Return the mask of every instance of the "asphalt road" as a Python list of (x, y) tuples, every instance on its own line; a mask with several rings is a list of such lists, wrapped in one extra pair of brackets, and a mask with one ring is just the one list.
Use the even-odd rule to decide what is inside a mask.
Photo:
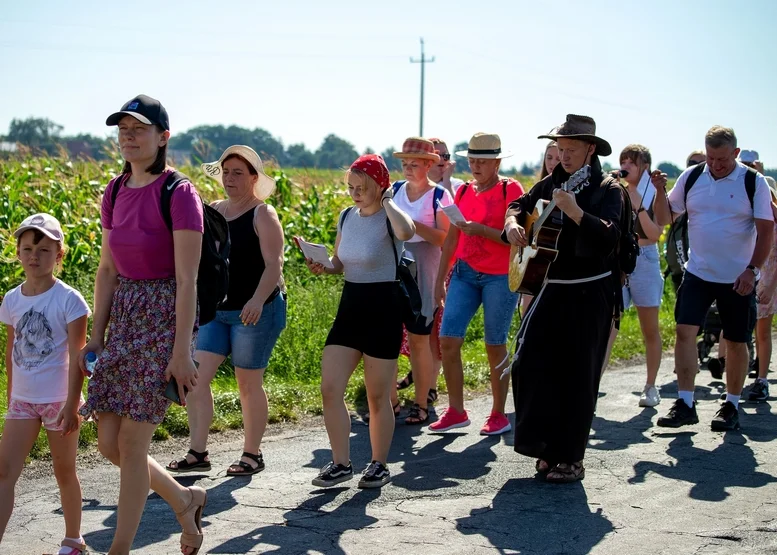
[[(670, 357), (665, 360), (659, 378), (664, 399), (657, 411), (636, 406), (645, 375), (642, 365), (610, 370), (604, 377), (586, 460), (587, 479), (571, 485), (550, 485), (534, 477), (534, 461), (512, 451), (512, 433), (496, 439), (477, 435), (490, 407), (488, 397), (472, 398), (467, 406), (474, 424), (458, 433), (434, 435), (423, 429), (398, 424), (390, 457), (393, 482), (380, 491), (356, 489), (356, 479), (335, 490), (318, 490), (309, 482), (329, 459), (327, 438), (320, 418), (302, 425), (271, 428), (263, 448), (268, 469), (251, 479), (225, 477), (226, 467), (242, 449), (236, 435), (216, 436), (210, 448), (214, 471), (180, 478), (187, 485), (198, 483), (210, 492), (204, 518), (206, 537), (202, 553), (437, 554), (519, 553), (524, 554), (704, 554), (777, 553), (777, 459), (775, 455), (777, 416), (770, 403), (743, 405), (742, 432), (716, 433), (708, 429), (724, 384), (703, 372), (697, 381), (700, 424), (677, 430), (657, 428), (654, 420), (668, 409), (676, 394)], [(56, 485), (42, 462), (36, 462), (18, 483), (15, 508), (0, 553), (17, 555), (55, 553), (64, 531)], [(83, 533), (90, 548), (98, 553), (108, 551), (116, 520), (119, 470), (95, 458), (84, 457), (79, 469), (84, 491)], [(180, 529), (168, 505), (151, 493), (132, 553), (177, 554)], [(368, 428), (355, 418), (352, 429), (352, 460), (359, 470), (369, 462)], [(155, 444), (153, 454), (162, 464), (183, 453), (178, 442)]]

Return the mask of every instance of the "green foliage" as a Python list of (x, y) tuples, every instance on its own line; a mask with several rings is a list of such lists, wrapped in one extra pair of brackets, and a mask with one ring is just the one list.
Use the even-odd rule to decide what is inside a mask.
[(668, 178), (675, 179), (681, 174), (683, 170), (672, 163), (668, 162), (663, 162), (657, 165), (657, 169), (667, 174)]

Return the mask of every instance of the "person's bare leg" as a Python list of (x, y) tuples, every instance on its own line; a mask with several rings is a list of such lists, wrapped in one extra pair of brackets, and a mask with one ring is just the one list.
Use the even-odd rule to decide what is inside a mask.
[(718, 358), (726, 358), (727, 354), (727, 346), (722, 330), (719, 335)]
[(651, 386), (655, 386), (656, 381), (662, 357), (662, 343), (659, 325), (659, 311), (658, 307), (637, 307), (637, 311), (643, 337), (646, 349), (646, 358), (647, 374), (646, 385)]
[(460, 412), (464, 410), (463, 387), (463, 365), (461, 355), (461, 349), (465, 340), (452, 337), (440, 337), (443, 358), (442, 359), (443, 368), (449, 399), (449, 406)]
[(759, 362), (758, 377), (766, 380), (771, 360), (772, 352), (772, 342), (771, 337), (773, 316), (771, 315), (765, 318), (758, 319), (756, 329), (756, 343), (757, 357)]
[[(261, 442), (268, 422), (268, 400), (263, 384), (264, 369), (248, 369), (236, 367), (235, 371), (241, 402), (244, 432), (244, 440), (243, 451), (258, 455), (260, 451)], [(253, 460), (244, 457), (240, 459), (255, 468), (257, 463)], [(242, 470), (240, 466), (231, 466), (230, 470), (238, 472)]]
[(497, 366), (504, 361), (508, 354), (506, 345), (486, 345), (486, 351), (489, 362), (490, 370), (490, 382), (492, 394), (492, 407), (491, 411), (504, 414), (507, 396), (509, 389), (509, 374), (505, 379), (501, 379), (503, 368), (497, 369)]
[(47, 436), (51, 453), (54, 473), (60, 492), (63, 515), (65, 522), (65, 537), (75, 539), (81, 538), (82, 500), (82, 489), (76, 471), (76, 460), (78, 447), (79, 433), (76, 431), (62, 438), (60, 431), (47, 431)]
[(611, 324), (611, 329), (609, 337), (605, 356), (602, 367), (602, 375), (606, 370), (609, 364), (614, 343), (616, 340), (619, 330), (615, 326), (614, 320)]
[(429, 391), (431, 387), (433, 370), (433, 359), (429, 335), (419, 335), (408, 333), (408, 341), (411, 352), (411, 366), (414, 378), (415, 394), (415, 403), (425, 410), (427, 409)]
[(41, 427), (41, 422), (37, 419), (11, 419), (5, 421), (2, 437), (0, 439), (0, 541), (4, 534), (4, 532), (13, 510), (15, 486), (22, 472), (25, 460), (35, 442)]
[[(353, 349), (337, 345), (329, 345), (324, 348), (322, 359), (322, 377), (321, 390), (323, 402), (323, 409), (325, 425), (330, 442), (332, 453), (332, 459), (335, 464), (347, 465), (350, 460), (350, 450), (349, 439), (351, 427), (350, 417), (345, 402), (344, 397), (348, 382), (359, 361), (362, 357), (361, 353)], [(392, 378), (395, 374), (389, 369), (387, 376)]]
[(386, 464), (394, 430), (395, 419), (390, 403), (390, 396), (391, 386), (395, 383), (392, 379), (390, 370), (391, 366), (395, 361), (388, 359), (379, 359), (364, 355), (364, 364), (365, 384), (367, 392), (367, 397), (371, 416), (369, 425), (372, 454), (372, 459)]
[(741, 395), (742, 389), (747, 375), (749, 363), (749, 353), (747, 347), (747, 343), (739, 343), (726, 340), (727, 359), (726, 368), (726, 393), (733, 395)]
[(675, 362), (679, 391), (694, 391), (696, 374), (698, 369), (697, 364), (697, 352), (696, 339), (699, 327), (683, 324), (678, 324), (676, 331)]

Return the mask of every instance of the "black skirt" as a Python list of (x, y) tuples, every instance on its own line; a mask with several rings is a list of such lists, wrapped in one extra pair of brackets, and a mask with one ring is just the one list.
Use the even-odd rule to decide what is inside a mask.
[(371, 357), (381, 359), (397, 359), (400, 352), (403, 333), (400, 305), (397, 299), (397, 286), (395, 282), (356, 283), (346, 281), (343, 290), (336, 317), (326, 341), (325, 345), (337, 345), (351, 348)]

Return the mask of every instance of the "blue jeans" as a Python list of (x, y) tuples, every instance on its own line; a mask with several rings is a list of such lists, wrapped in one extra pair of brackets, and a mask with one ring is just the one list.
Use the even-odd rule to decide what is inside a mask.
[(240, 320), (240, 310), (230, 311), (218, 311), (214, 320), (200, 328), (197, 340), (197, 350), (208, 352), (225, 356), (232, 355), (232, 362), (235, 367), (246, 369), (267, 369), (272, 351), (282, 331), (286, 326), (286, 300), (284, 294), (280, 294), (271, 302), (264, 306), (259, 320), (256, 325), (246, 326)]
[(456, 260), (447, 294), (440, 333), (440, 337), (464, 338), (468, 326), (481, 304), (484, 310), (485, 340), (486, 345), (506, 345), (513, 315), (519, 299), (519, 294), (511, 292), (508, 285), (508, 274), (497, 275), (480, 273), (461, 260)]
[(655, 244), (644, 247), (640, 247), (634, 272), (628, 276), (629, 285), (623, 287), (623, 301), (625, 310), (633, 303), (637, 307), (657, 307), (661, 304), (664, 282), (660, 267), (658, 248)]

